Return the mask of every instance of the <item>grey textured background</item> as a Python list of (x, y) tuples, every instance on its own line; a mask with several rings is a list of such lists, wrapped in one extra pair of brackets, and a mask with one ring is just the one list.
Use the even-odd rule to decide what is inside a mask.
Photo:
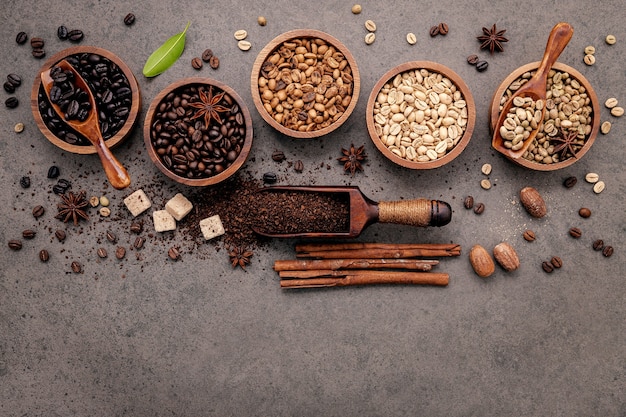
[[(25, 79), (16, 94), (22, 104), (16, 109), (0, 108), (0, 266), (0, 416), (407, 416), (626, 416), (625, 265), (625, 119), (612, 118), (603, 106), (600, 118), (614, 122), (610, 135), (601, 135), (584, 159), (561, 171), (540, 174), (514, 165), (491, 150), (487, 121), (489, 102), (500, 82), (518, 66), (540, 59), (551, 27), (559, 21), (571, 22), (576, 33), (559, 60), (577, 69), (588, 79), (602, 102), (613, 95), (626, 105), (626, 34), (623, 1), (490, 1), (464, 2), (364, 1), (362, 15), (352, 15), (350, 2), (317, 1), (66, 1), (4, 0), (0, 22), (0, 77), (15, 71)], [(462, 256), (443, 260), (437, 270), (451, 274), (448, 288), (391, 286), (295, 291), (282, 291), (272, 267), (274, 259), (294, 258), (293, 241), (273, 241), (256, 252), (247, 271), (232, 270), (225, 253), (208, 244), (197, 247), (181, 232), (150, 237), (151, 217), (145, 213), (147, 245), (139, 252), (129, 250), (126, 260), (98, 259), (95, 252), (100, 245), (112, 250), (103, 233), (112, 229), (127, 248), (134, 237), (128, 231), (130, 218), (121, 201), (134, 189), (144, 188), (158, 209), (177, 192), (191, 191), (167, 180), (150, 161), (144, 149), (141, 125), (151, 99), (172, 81), (196, 75), (212, 77), (233, 87), (244, 99), (254, 117), (255, 142), (246, 169), (259, 178), (266, 170), (278, 172), (281, 184), (353, 184), (375, 200), (423, 197), (447, 200), (455, 210), (450, 225), (435, 230), (374, 224), (358, 241), (461, 243)], [(96, 157), (67, 154), (50, 144), (37, 129), (29, 107), (30, 86), (42, 63), (30, 56), (30, 45), (18, 46), (13, 39), (19, 31), (45, 38), (48, 57), (70, 45), (55, 38), (60, 24), (86, 32), (82, 44), (109, 48), (135, 71), (144, 99), (138, 128), (116, 154), (128, 166), (133, 182), (131, 190), (116, 191), (107, 186)], [(357, 108), (346, 124), (332, 134), (318, 140), (300, 141), (282, 137), (264, 123), (253, 106), (248, 78), (257, 53), (273, 38), (287, 30), (306, 28), (324, 30), (348, 46), (359, 66), (362, 88)], [(373, 85), (391, 67), (411, 60), (431, 60), (449, 66), (466, 81), (477, 104), (476, 130), (468, 147), (451, 165), (419, 173), (395, 166), (378, 153), (366, 132), (365, 105)], [(57, 200), (45, 172), (55, 163), (76, 189), (110, 197), (113, 215), (105, 220), (92, 210), (92, 219), (78, 227), (67, 226), (68, 239), (62, 245), (53, 238), (54, 229), (65, 226), (53, 217)], [(489, 249), (502, 240), (514, 245), (522, 261), (521, 269), (507, 274), (500, 268), (486, 281), (473, 274), (466, 254), (476, 242)], [(164, 40), (183, 29), (191, 21), (184, 55), (169, 71), (149, 81), (140, 74), (145, 60)], [(369, 157), (364, 173), (347, 177), (335, 159), (349, 143), (364, 144)], [(542, 220), (531, 219), (518, 203), (517, 192), (526, 185), (537, 187), (546, 199), (550, 213)], [(494, 23), (508, 32), (504, 53), (492, 55), (479, 50), (475, 37)], [(189, 61), (210, 46), (221, 59), (220, 70), (195, 72)], [(302, 159), (306, 169), (300, 175), (268, 158), (274, 149), (282, 149), (290, 160)], [(9, 251), (6, 242), (32, 227), (38, 234), (18, 252)], [(589, 171), (598, 172), (608, 188), (596, 196), (582, 178)], [(486, 212), (479, 217), (461, 207), (467, 193), (486, 204)], [(548, 276), (539, 264), (554, 254), (563, 257), (564, 268)], [(248, 53), (238, 50), (232, 33), (247, 28), (253, 47)], [(480, 166), (487, 162), (493, 164), (492, 190), (480, 189)], [(590, 248), (597, 237), (616, 247), (614, 256), (607, 259)], [(479, 73), (464, 60), (474, 52), (491, 63), (487, 72)], [(378, 23), (377, 41), (369, 47), (364, 42), (366, 18)], [(447, 37), (429, 38), (428, 29), (443, 20), (451, 26)], [(595, 45), (597, 64), (589, 68), (582, 63), (584, 46)], [(172, 263), (165, 254), (172, 244), (182, 247), (182, 261)], [(45, 216), (35, 221), (29, 212), (38, 203), (48, 208)], [(560, 184), (569, 175), (578, 176), (579, 184), (569, 191)], [(71, 274), (69, 266), (73, 259), (85, 264), (84, 274)], [(539, 236), (534, 243), (523, 242), (521, 234), (528, 227)], [(574, 241), (566, 232), (572, 225), (583, 229), (583, 238)], [(127, 28), (121, 20), (129, 11), (137, 15), (136, 25)], [(19, 187), (20, 176), (29, 174), (34, 184), (28, 191)], [(44, 247), (52, 254), (48, 264), (40, 263), (36, 254)], [(584, 205), (595, 213), (584, 221), (575, 212)], [(417, 34), (418, 43), (410, 47), (404, 37), (409, 30)], [(18, 136), (12, 130), (17, 121), (26, 123), (26, 130)], [(603, 43), (608, 32), (618, 37), (613, 47)], [(267, 17), (267, 27), (256, 25), (259, 14)]]

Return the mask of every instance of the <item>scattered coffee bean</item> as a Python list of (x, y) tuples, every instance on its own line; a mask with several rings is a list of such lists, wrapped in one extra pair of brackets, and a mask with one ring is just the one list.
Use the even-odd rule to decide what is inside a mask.
[(14, 132), (17, 133), (21, 133), (24, 131), (25, 127), (25, 126), (23, 123), (19, 122), (14, 126)]
[(35, 237), (36, 233), (36, 232), (30, 229), (27, 229), (22, 232), (22, 234), (23, 238), (28, 239), (32, 239)]
[(487, 190), (491, 188), (491, 184), (489, 180), (488, 179), (484, 179), (480, 181), (480, 185), (483, 189)]
[(605, 134), (605, 135), (609, 133), (611, 129), (612, 125), (610, 121), (606, 121), (601, 124), (601, 133)]
[(596, 60), (594, 55), (588, 54), (584, 56), (583, 61), (586, 65), (590, 66), (594, 65)]
[(45, 212), (44, 206), (38, 205), (37, 206), (33, 208), (32, 213), (33, 215), (36, 219), (42, 216)]
[(267, 22), (267, 19), (263, 16), (259, 16), (257, 19), (257, 23), (261, 26), (266, 26)]
[(547, 273), (552, 273), (554, 269), (554, 266), (550, 263), (552, 262), (544, 261), (542, 263), (542, 269)]
[(7, 75), (7, 82), (9, 83), (15, 87), (19, 87), (20, 86), (22, 82), (22, 78), (17, 74), (13, 73), (11, 73)]
[(130, 226), (130, 231), (133, 233), (138, 234), (142, 232), (143, 230), (143, 223), (138, 221), (133, 221)]
[(376, 37), (375, 33), (371, 32), (368, 32), (365, 36), (364, 40), (367, 45), (370, 45), (374, 43), (376, 38)]
[(180, 259), (181, 256), (179, 250), (175, 247), (171, 247), (168, 251), (168, 257), (171, 259), (176, 261)]
[(271, 158), (276, 162), (281, 162), (286, 159), (284, 152), (279, 150), (277, 150), (272, 153)]
[(214, 55), (210, 58), (209, 63), (210, 67), (215, 70), (219, 68), (220, 64), (220, 62), (219, 58), (215, 55)]
[(145, 240), (143, 237), (139, 236), (134, 240), (133, 247), (137, 250), (141, 249), (143, 246), (145, 242)]
[(536, 240), (536, 236), (534, 232), (531, 230), (527, 230), (523, 232), (523, 237), (526, 241), (531, 242), (535, 241)]
[(244, 40), (247, 36), (247, 31), (243, 29), (242, 29), (235, 31), (234, 36), (235, 39), (239, 41), (242, 40)]
[(268, 184), (272, 184), (277, 182), (277, 176), (275, 173), (271, 172), (266, 172), (268, 173), (263, 174), (263, 182)]
[(81, 264), (79, 262), (75, 261), (73, 261), (70, 266), (72, 271), (75, 273), (81, 273), (83, 272), (83, 268)]
[(609, 245), (608, 245), (603, 248), (602, 253), (604, 257), (611, 257), (614, 251), (613, 247)]
[(22, 249), (22, 243), (20, 240), (16, 239), (10, 239), (8, 243), (8, 247), (12, 250), (17, 251)]
[(101, 196), (99, 199), (99, 204), (104, 207), (108, 207), (110, 203), (109, 199), (105, 196)]
[(209, 63), (210, 60), (213, 55), (213, 51), (210, 49), (205, 49), (201, 56), (201, 58), (204, 62)]
[(66, 194), (64, 193), (68, 190), (66, 188), (59, 184), (55, 184), (52, 189), (55, 194), (59, 195)]
[(599, 175), (596, 173), (590, 172), (585, 175), (585, 181), (592, 184), (595, 183), (599, 180)]
[(558, 269), (562, 267), (563, 263), (561, 258), (557, 256), (553, 256), (550, 262), (553, 267)]
[(101, 207), (99, 211), (99, 214), (103, 217), (109, 217), (111, 213), (111, 210), (107, 207)]
[(574, 187), (577, 183), (577, 178), (574, 176), (569, 176), (571, 177), (567, 177), (563, 182), (564, 187), (569, 188), (570, 188)]
[(430, 27), (429, 33), (431, 37), (435, 37), (435, 36), (439, 35), (440, 31), (439, 26), (437, 25)]
[(616, 43), (616, 37), (614, 35), (610, 34), (606, 36), (605, 41), (608, 45), (612, 45)]
[(124, 17), (123, 21), (125, 25), (130, 26), (134, 24), (136, 19), (136, 17), (133, 13), (129, 13)]
[(79, 42), (84, 38), (84, 34), (82, 30), (76, 29), (69, 31), (68, 34), (68, 39), (73, 42)]
[(15, 86), (9, 82), (8, 81), (3, 84), (3, 86), (4, 90), (9, 94), (13, 94), (15, 91)]
[(598, 181), (598, 182), (594, 184), (593, 189), (594, 193), (598, 194), (602, 192), (605, 188), (605, 184), (604, 181)]
[(604, 243), (602, 239), (598, 239), (593, 242), (592, 246), (595, 251), (601, 251), (604, 247)]
[(203, 65), (203, 63), (202, 59), (198, 57), (194, 57), (191, 61), (191, 64), (194, 69), (198, 70), (202, 69)]
[(440, 34), (445, 36), (449, 31), (449, 26), (445, 23), (441, 23), (438, 25), (439, 33)]
[(31, 47), (34, 49), (39, 49), (44, 47), (45, 46), (45, 42), (43, 38), (39, 37), (33, 37), (30, 42)]
[(491, 164), (487, 163), (484, 163), (481, 168), (481, 172), (485, 175), (490, 175), (491, 171), (492, 173), (492, 168)]
[(302, 161), (301, 160), (297, 160), (294, 164), (294, 170), (299, 173), (303, 172), (304, 166)]
[(579, 209), (578, 213), (581, 217), (585, 218), (589, 218), (591, 215), (592, 214), (590, 209), (584, 207)]
[(46, 53), (44, 49), (40, 48), (34, 48), (36, 49), (32, 49), (31, 53), (33, 57), (37, 59), (41, 59), (45, 57), (46, 55)]
[(59, 229), (55, 231), (55, 236), (59, 242), (63, 242), (66, 238), (66, 234), (64, 230)]
[(120, 246), (119, 245), (116, 249), (115, 254), (116, 258), (120, 260), (121, 260), (125, 257), (126, 253), (126, 249), (124, 247)]
[(19, 100), (15, 97), (14, 96), (7, 98), (5, 101), (5, 106), (8, 108), (16, 108), (19, 104)]
[(474, 213), (478, 215), (480, 215), (484, 212), (485, 208), (485, 206), (483, 203), (479, 203), (474, 206)]
[(596, 50), (594, 46), (590, 45), (584, 48), (584, 54), (587, 55), (594, 55)]
[(615, 107), (610, 110), (610, 114), (615, 117), (620, 117), (624, 115), (625, 111), (623, 107)]
[(479, 59), (478, 55), (472, 54), (467, 57), (467, 60), (468, 64), (472, 65), (476, 65), (479, 61)]
[(479, 72), (483, 72), (487, 70), (489, 65), (487, 61), (481, 60), (483, 61), (478, 61), (476, 64), (476, 70)]
[(57, 178), (60, 174), (60, 170), (58, 166), (52, 165), (48, 170), (47, 174), (47, 178), (52, 179)]
[(101, 259), (107, 258), (108, 254), (106, 250), (106, 249), (101, 247), (97, 250), (97, 254)]
[(576, 227), (573, 227), (569, 229), (569, 232), (570, 236), (577, 239), (581, 237), (582, 235), (582, 230)]
[(252, 45), (249, 41), (245, 40), (239, 40), (237, 44), (240, 50), (245, 51), (247, 51), (251, 49)]
[(117, 241), (117, 237), (113, 232), (109, 231), (107, 231), (106, 234), (106, 238), (109, 242), (114, 243), (118, 242)]
[(366, 30), (367, 30), (370, 32), (375, 32), (377, 28), (377, 27), (374, 21), (372, 20), (366, 20), (365, 25)]
[(89, 198), (89, 202), (90, 206), (95, 208), (96, 207), (99, 205), (99, 199), (97, 196), (93, 196)]
[(407, 34), (406, 37), (407, 42), (411, 45), (414, 45), (417, 41), (416, 35), (413, 33), (411, 32)]
[(21, 45), (26, 43), (28, 36), (26, 33), (27, 32), (20, 31), (16, 36), (16, 42)]
[(474, 206), (474, 200), (473, 196), (470, 195), (465, 197), (463, 204), (466, 209), (472, 209)]
[(39, 253), (39, 257), (40, 261), (45, 263), (46, 262), (49, 260), (49, 253), (46, 249), (42, 249)]
[(26, 176), (24, 176), (20, 178), (20, 186), (25, 189), (29, 188), (31, 184), (31, 182), (30, 177)]
[(362, 10), (362, 6), (359, 4), (354, 4), (351, 9), (351, 12), (354, 14), (360, 14)]
[(68, 32), (69, 32), (66, 26), (62, 25), (57, 28), (57, 37), (61, 40), (66, 40), (68, 36)]

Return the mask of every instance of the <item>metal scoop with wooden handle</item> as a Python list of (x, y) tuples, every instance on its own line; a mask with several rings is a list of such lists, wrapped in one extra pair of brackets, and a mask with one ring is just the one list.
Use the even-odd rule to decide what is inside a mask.
[(543, 58), (535, 74), (511, 96), (504, 106), (502, 110), (495, 126), (492, 141), (492, 147), (507, 156), (514, 159), (521, 157), (526, 151), (534, 140), (543, 121), (545, 110), (545, 105), (541, 106), (541, 117), (536, 128), (532, 129), (529, 136), (511, 148), (505, 146), (505, 140), (502, 136), (501, 129), (516, 98), (529, 98), (536, 102), (540, 100), (545, 103), (546, 97), (546, 88), (548, 75), (552, 67), (560, 55), (567, 45), (573, 34), (573, 29), (571, 25), (562, 22), (554, 26), (549, 36)]
[(292, 238), (297, 237), (308, 238), (357, 237), (368, 226), (376, 222), (410, 225), (419, 227), (436, 226), (444, 226), (450, 222), (452, 210), (449, 204), (442, 201), (422, 199), (394, 201), (390, 202), (375, 202), (365, 196), (358, 187), (352, 186), (275, 186), (262, 189), (258, 192), (294, 192), (343, 194), (348, 198), (349, 206), (349, 225), (348, 230), (339, 232), (318, 232), (278, 233), (258, 227), (252, 228), (259, 234), (270, 237)]
[(50, 74), (51, 69), (45, 70), (40, 75), (43, 87), (52, 106), (55, 111), (65, 123), (87, 138), (94, 146), (100, 159), (108, 179), (114, 188), (119, 189), (123, 189), (129, 186), (131, 181), (127, 171), (115, 157), (105, 143), (100, 128), (96, 103), (93, 94), (83, 78), (75, 68), (64, 59), (55, 65), (65, 71), (71, 71), (74, 75), (73, 83), (75, 87), (85, 91), (87, 94), (90, 105), (88, 116), (84, 121), (74, 120), (67, 120), (63, 111), (58, 104), (53, 103), (50, 94), (54, 81)]

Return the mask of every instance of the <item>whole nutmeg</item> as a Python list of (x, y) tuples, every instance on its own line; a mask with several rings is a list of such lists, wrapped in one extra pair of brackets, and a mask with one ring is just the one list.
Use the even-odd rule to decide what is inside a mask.
[(524, 187), (520, 192), (520, 200), (522, 204), (526, 210), (531, 216), (536, 218), (540, 218), (544, 217), (547, 213), (547, 208), (545, 202), (539, 193), (535, 188), (531, 187)]
[(520, 264), (519, 258), (515, 250), (508, 242), (502, 242), (494, 247), (493, 251), (493, 255), (495, 259), (498, 263), (504, 270), (508, 272), (513, 271), (519, 268)]
[(470, 263), (475, 273), (479, 276), (483, 278), (487, 278), (495, 272), (495, 264), (490, 254), (485, 248), (478, 244), (476, 244), (470, 249), (469, 256)]

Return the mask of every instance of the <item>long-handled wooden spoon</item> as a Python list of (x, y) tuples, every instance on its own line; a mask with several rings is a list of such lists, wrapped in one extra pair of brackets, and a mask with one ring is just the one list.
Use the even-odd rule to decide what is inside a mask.
[(105, 143), (99, 126), (98, 113), (94, 97), (90, 89), (83, 78), (69, 62), (63, 60), (55, 65), (65, 71), (71, 71), (74, 75), (73, 83), (75, 87), (85, 91), (88, 97), (90, 103), (90, 107), (88, 117), (83, 121), (65, 119), (65, 112), (60, 108), (58, 104), (53, 103), (50, 94), (54, 81), (50, 74), (51, 69), (45, 70), (40, 75), (44, 89), (54, 109), (64, 122), (87, 138), (94, 146), (100, 159), (108, 179), (114, 188), (119, 189), (123, 189), (129, 186), (131, 181), (127, 171), (115, 157)]
[(545, 104), (547, 78), (550, 70), (564, 49), (567, 45), (573, 34), (573, 27), (567, 23), (561, 22), (554, 26), (549, 36), (543, 58), (535, 74), (521, 87), (512, 96), (505, 104), (503, 109), (500, 114), (497, 122), (495, 126), (492, 141), (492, 146), (498, 151), (514, 159), (521, 157), (531, 144), (535, 138), (543, 120), (545, 112), (545, 105), (541, 106), (541, 119), (538, 124), (537, 128), (533, 129), (528, 137), (522, 141), (523, 145), (512, 149), (505, 146), (505, 139), (502, 137), (500, 129), (503, 125), (513, 104), (514, 98), (530, 98), (536, 102), (540, 99)]

